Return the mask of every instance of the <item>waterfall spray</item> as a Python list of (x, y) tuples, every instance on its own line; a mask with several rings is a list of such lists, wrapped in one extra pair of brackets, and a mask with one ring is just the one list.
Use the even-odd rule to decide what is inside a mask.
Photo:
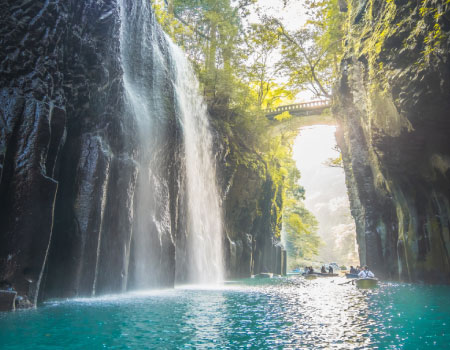
[(200, 283), (216, 282), (223, 279), (222, 226), (222, 216), (219, 193), (216, 182), (216, 171), (212, 148), (212, 139), (206, 106), (199, 93), (198, 82), (191, 66), (181, 49), (176, 46), (168, 39), (175, 72), (175, 88), (178, 114), (182, 124), (186, 167), (187, 198), (188, 208), (187, 246), (190, 263), (189, 270), (189, 281)]
[[(212, 139), (206, 107), (199, 93), (198, 83), (192, 68), (184, 54), (161, 30), (156, 22), (148, 0), (129, 1), (122, 0), (120, 4), (121, 26), (121, 57), (128, 112), (136, 122), (137, 136), (137, 159), (139, 170), (134, 221), (132, 264), (134, 271), (135, 287), (142, 288), (161, 285), (165, 274), (169, 274), (170, 267), (163, 264), (165, 254), (172, 251), (171, 246), (176, 243), (172, 217), (171, 206), (172, 201), (170, 184), (173, 173), (167, 170), (175, 162), (175, 158), (180, 159), (178, 172), (183, 179), (178, 190), (184, 199), (179, 205), (184, 206), (179, 212), (185, 213), (184, 227), (176, 227), (177, 233), (181, 232), (185, 238), (185, 244), (181, 253), (185, 258), (177, 259), (176, 268), (188, 275), (182, 279), (190, 283), (212, 283), (223, 279), (222, 217), (212, 149)], [(182, 130), (180, 140), (173, 140), (174, 123)], [(175, 142), (180, 142), (177, 153), (169, 146)], [(186, 262), (188, 266), (180, 266)]]

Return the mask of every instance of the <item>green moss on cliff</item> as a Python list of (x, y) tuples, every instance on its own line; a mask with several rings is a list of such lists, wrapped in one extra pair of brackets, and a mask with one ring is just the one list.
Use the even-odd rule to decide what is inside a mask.
[(386, 58), (394, 51), (402, 56), (413, 57), (413, 63), (418, 70), (440, 59), (447, 49), (449, 33), (442, 30), (450, 7), (450, 3), (436, 0), (422, 0), (419, 6), (412, 2), (407, 3), (391, 0), (382, 1), (376, 0), (361, 1), (357, 0), (350, 1), (346, 27), (347, 31), (347, 54), (359, 58), (364, 57), (367, 61), (368, 75), (371, 89), (380, 90), (384, 92), (390, 92), (390, 69), (385, 65), (390, 61)]
[(449, 175), (447, 162), (450, 145), (448, 137), (449, 81), (450, 1), (426, 0), (418, 2), (398, 0), (370, 0), (364, 1), (350, 0), (347, 21), (347, 37), (335, 109), (340, 126), (340, 135), (338, 139), (343, 155), (352, 213), (356, 222), (361, 261), (373, 266), (381, 274), (404, 279), (443, 280), (443, 275), (450, 276), (450, 242), (448, 225), (449, 209), (448, 191)]

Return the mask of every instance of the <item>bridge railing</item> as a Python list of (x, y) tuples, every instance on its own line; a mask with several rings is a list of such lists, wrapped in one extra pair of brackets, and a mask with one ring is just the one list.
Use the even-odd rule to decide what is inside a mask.
[(319, 108), (323, 108), (330, 107), (331, 105), (331, 101), (329, 100), (318, 100), (320, 101), (315, 101), (305, 102), (294, 104), (282, 106), (276, 108), (272, 108), (268, 109), (265, 110), (266, 114), (270, 114), (281, 113), (287, 111), (292, 111), (307, 110)]

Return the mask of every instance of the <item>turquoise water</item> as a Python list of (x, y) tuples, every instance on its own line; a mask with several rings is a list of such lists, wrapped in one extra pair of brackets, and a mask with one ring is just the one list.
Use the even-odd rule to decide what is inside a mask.
[(0, 349), (214, 349), (450, 349), (450, 287), (387, 283), (374, 290), (359, 290), (351, 285), (338, 285), (346, 281), (341, 278), (305, 281), (301, 276), (267, 281), (248, 280), (215, 288), (177, 288), (173, 290), (154, 291), (98, 298), (50, 301), (35, 309), (0, 314)]

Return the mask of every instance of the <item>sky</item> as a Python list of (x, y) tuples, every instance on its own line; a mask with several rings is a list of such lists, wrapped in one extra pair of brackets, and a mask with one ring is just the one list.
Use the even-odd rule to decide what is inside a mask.
[(282, 0), (259, 0), (256, 6), (254, 6), (249, 18), (250, 22), (254, 23), (258, 23), (258, 16), (255, 10), (256, 7), (260, 7), (263, 13), (267, 15), (274, 16), (281, 20), (288, 30), (295, 30), (304, 25), (306, 21), (306, 18), (304, 14), (303, 4), (303, 0), (289, 0), (287, 6), (285, 7)]

